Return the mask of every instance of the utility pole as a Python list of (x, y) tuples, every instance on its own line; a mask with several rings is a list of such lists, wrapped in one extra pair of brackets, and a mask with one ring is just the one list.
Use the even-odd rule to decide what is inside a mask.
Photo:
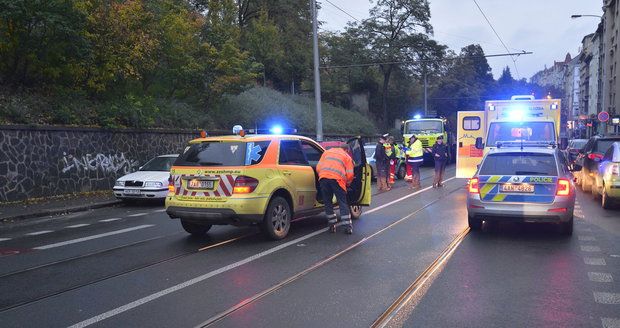
[(428, 101), (427, 92), (428, 86), (426, 69), (425, 67), (424, 72), (424, 116), (427, 117), (428, 115)]
[(313, 46), (314, 68), (314, 88), (316, 107), (316, 138), (318, 142), (323, 141), (322, 111), (321, 106), (321, 88), (320, 84), (319, 63), (318, 35), (317, 11), (317, 7), (316, 0), (312, 0), (311, 3), (312, 7), (313, 25)]

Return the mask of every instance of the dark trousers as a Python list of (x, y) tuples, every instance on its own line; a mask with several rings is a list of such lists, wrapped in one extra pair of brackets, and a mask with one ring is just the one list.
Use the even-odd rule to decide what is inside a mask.
[(443, 180), (443, 175), (445, 170), (446, 162), (445, 160), (435, 160), (435, 169), (434, 180), (433, 184), (436, 185), (440, 185)]
[(342, 189), (336, 180), (330, 179), (321, 179), (319, 182), (320, 186), (326, 214), (328, 218), (328, 223), (333, 224), (337, 222), (335, 213), (333, 207), (333, 202), (332, 204), (333, 197), (335, 194), (340, 210), (341, 219), (345, 225), (350, 225), (351, 223), (349, 208), (347, 201), (347, 196), (346, 191)]

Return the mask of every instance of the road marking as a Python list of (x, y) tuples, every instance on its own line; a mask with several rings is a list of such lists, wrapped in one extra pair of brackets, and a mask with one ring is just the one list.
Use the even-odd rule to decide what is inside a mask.
[(109, 222), (121, 220), (123, 218), (108, 218), (110, 219), (104, 219), (98, 221), (100, 222)]
[[(306, 235), (274, 247), (241, 260), (194, 278), (160, 291), (149, 295), (111, 310), (77, 323), (68, 328), (79, 328), (86, 327), (104, 320), (111, 317), (115, 316), (177, 291), (196, 284), (215, 276), (274, 253), (290, 246), (295, 245), (303, 241), (328, 231), (328, 228), (323, 228)], [(431, 187), (427, 187), (417, 192), (410, 194), (399, 199), (370, 210), (366, 212), (367, 215), (398, 202), (411, 197), (423, 191), (431, 189)], [(455, 179), (455, 176), (444, 181), (445, 182)]]
[(581, 214), (579, 214), (575, 213), (574, 216), (579, 219), (585, 219), (585, 217)]
[(157, 213), (164, 212), (167, 210), (165, 209), (159, 209), (161, 210), (157, 210), (153, 211), (153, 213)]
[(620, 328), (620, 318), (601, 318), (603, 328)]
[(588, 272), (588, 276), (590, 281), (597, 282), (605, 282), (605, 283), (609, 282), (613, 282), (613, 277), (612, 275), (608, 273), (596, 272)]
[(580, 246), (581, 250), (581, 251), (586, 252), (599, 252), (601, 251), (600, 247), (596, 246), (591, 246), (588, 245), (584, 246)]
[(583, 241), (596, 241), (596, 238), (592, 236), (580, 236), (579, 235), (578, 240)]
[(35, 247), (32, 249), (39, 250), (44, 250), (63, 246), (82, 242), (100, 238), (109, 236), (128, 232), (146, 228), (154, 226), (155, 225), (142, 225), (138, 226), (109, 232), (75, 239), (62, 242)]
[(67, 226), (64, 228), (78, 228), (88, 226), (91, 224), (77, 224), (75, 225)]
[(145, 212), (141, 213), (138, 213), (130, 215), (127, 216), (129, 217), (137, 217), (147, 215), (149, 214)]
[(0, 238), (0, 242), (5, 241), (11, 240), (13, 238)]
[(610, 304), (614, 305), (616, 304), (620, 304), (620, 293), (597, 292), (593, 292), (594, 297), (596, 302), (602, 304)]
[(602, 266), (606, 265), (605, 259), (603, 258), (597, 258), (585, 257), (584, 260), (585, 264), (590, 265), (597, 265)]
[(50, 233), (54, 231), (48, 230), (44, 230), (42, 231), (33, 232), (29, 233), (28, 233), (24, 235), (30, 236), (34, 236)]
[(574, 207), (578, 209), (582, 208), (581, 207), (581, 204), (580, 206), (577, 202)]

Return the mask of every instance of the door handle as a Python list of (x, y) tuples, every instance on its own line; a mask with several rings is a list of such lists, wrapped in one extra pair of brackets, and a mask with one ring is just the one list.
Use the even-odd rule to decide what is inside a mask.
[(292, 175), (292, 171), (284, 170), (282, 171), (284, 175)]

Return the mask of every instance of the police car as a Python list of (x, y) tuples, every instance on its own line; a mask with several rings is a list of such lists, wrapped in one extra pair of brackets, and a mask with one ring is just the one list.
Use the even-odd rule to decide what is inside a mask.
[[(183, 228), (190, 234), (203, 235), (214, 225), (258, 225), (267, 237), (278, 240), (287, 236), (293, 219), (322, 213), (323, 209), (316, 171), (316, 167), (324, 149), (312, 139), (296, 135), (264, 134), (247, 134), (240, 128), (235, 128), (236, 135), (216, 137), (208, 137), (192, 140), (175, 162), (170, 172), (169, 194), (166, 198), (166, 212), (172, 219), (180, 219)], [(352, 207), (352, 218), (358, 218), (361, 214), (361, 206), (370, 206), (370, 170), (366, 162), (363, 144), (359, 137), (347, 141), (352, 149), (352, 155), (355, 165), (355, 179), (348, 192), (349, 202)]]
[[(563, 234), (571, 235), (573, 230), (573, 213), (575, 201), (575, 189), (572, 173), (563, 154), (556, 147), (525, 147), (516, 145), (516, 147), (506, 146), (496, 148), (485, 155), (482, 162), (473, 178), (469, 181), (468, 190), (467, 205), (469, 226), (473, 230), (481, 229), (483, 221), (500, 221), (543, 222), (556, 223), (561, 226)], [(577, 165), (573, 170), (578, 170)]]

